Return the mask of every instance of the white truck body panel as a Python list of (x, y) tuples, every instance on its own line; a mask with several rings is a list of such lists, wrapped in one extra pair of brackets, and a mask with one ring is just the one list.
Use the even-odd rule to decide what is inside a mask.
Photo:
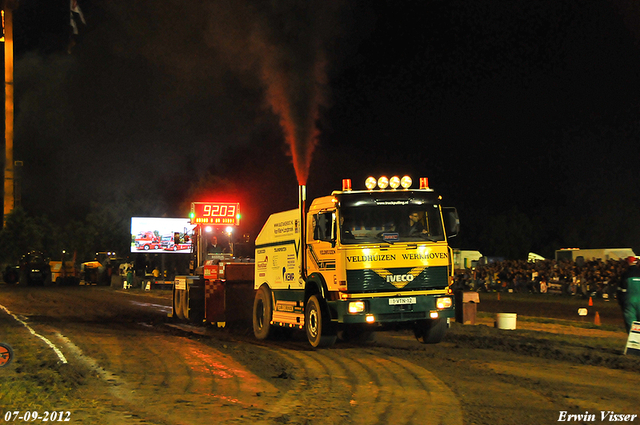
[(272, 290), (283, 289), (304, 289), (304, 281), (301, 274), (301, 259), (304, 254), (301, 250), (301, 217), (299, 209), (272, 214), (269, 218), (256, 239), (256, 245), (261, 247), (256, 249), (255, 268), (255, 289), (259, 288), (262, 284), (267, 283)]

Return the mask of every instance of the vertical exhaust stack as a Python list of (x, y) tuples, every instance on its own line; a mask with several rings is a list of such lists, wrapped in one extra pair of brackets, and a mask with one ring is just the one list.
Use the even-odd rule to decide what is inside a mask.
[(300, 222), (301, 230), (300, 235), (301, 239), (300, 248), (301, 261), (300, 262), (301, 268), (300, 272), (302, 277), (306, 280), (306, 249), (305, 251), (306, 243), (306, 185), (299, 185), (299, 200)]

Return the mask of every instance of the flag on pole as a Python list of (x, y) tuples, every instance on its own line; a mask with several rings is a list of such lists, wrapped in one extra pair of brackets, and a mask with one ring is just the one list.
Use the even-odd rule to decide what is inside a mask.
[(87, 25), (81, 10), (76, 0), (70, 0), (70, 25), (73, 30), (73, 34), (78, 34), (78, 29), (76, 21), (79, 17), (81, 24)]

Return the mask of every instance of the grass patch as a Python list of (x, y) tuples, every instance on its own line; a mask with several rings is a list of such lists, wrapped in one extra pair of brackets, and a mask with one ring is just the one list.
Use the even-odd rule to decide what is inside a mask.
[(35, 410), (39, 411), (64, 409), (71, 410), (78, 406), (76, 390), (85, 383), (86, 371), (79, 370), (69, 364), (63, 364), (54, 352), (41, 340), (32, 335), (26, 328), (16, 322), (10, 317), (3, 315), (0, 319), (0, 341), (8, 344), (13, 348), (14, 356), (12, 363), (0, 369), (0, 405), (12, 410)]

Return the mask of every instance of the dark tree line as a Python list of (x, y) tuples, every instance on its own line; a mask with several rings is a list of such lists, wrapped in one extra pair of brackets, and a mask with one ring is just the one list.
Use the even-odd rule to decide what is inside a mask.
[(15, 208), (7, 218), (6, 224), (0, 232), (0, 265), (15, 265), (21, 256), (32, 250), (39, 251), (52, 260), (60, 260), (64, 250), (67, 260), (74, 256), (79, 263), (94, 260), (96, 252), (107, 251), (115, 251), (119, 256), (126, 257), (130, 251), (130, 225), (132, 216), (157, 216), (163, 208), (159, 203), (124, 195), (114, 195), (112, 199), (104, 202), (93, 202), (84, 218), (73, 218), (66, 221), (55, 221), (44, 215), (33, 215), (21, 208)]

